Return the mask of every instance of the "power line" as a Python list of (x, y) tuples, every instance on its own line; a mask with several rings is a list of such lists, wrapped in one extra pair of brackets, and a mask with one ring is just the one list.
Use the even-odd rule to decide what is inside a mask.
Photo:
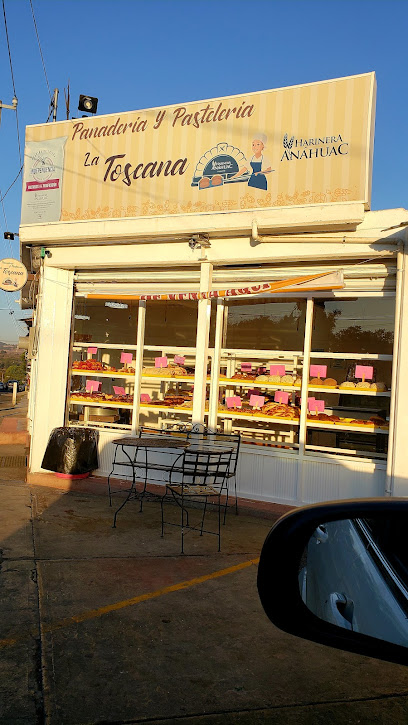
[[(3, 14), (4, 17), (5, 31), (8, 51), (10, 67), (12, 83), (13, 87), (14, 97), (17, 98), (12, 61), (8, 30), (4, 0), (2, 0)], [(15, 110), (16, 114), (16, 119), (17, 137), (19, 154), (20, 164), (22, 164), (22, 160), (20, 138), (19, 125), (18, 121), (17, 106)]]
[(15, 178), (11, 184), (9, 186), (3, 196), (0, 196), (0, 202), (3, 202), (8, 193), (11, 189), (18, 179), (21, 173), (23, 168), (23, 164), (22, 164)]
[(32, 0), (30, 0), (30, 5), (32, 13), (33, 21), (35, 29), (40, 54), (43, 68), (49, 96), (52, 100), (52, 96), (48, 80), (45, 63), (42, 51), (39, 35), (33, 7)]

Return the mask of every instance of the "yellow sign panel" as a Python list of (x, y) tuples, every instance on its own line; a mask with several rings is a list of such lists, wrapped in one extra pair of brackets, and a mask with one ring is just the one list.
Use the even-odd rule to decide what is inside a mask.
[(369, 74), (268, 91), (139, 111), (85, 118), (27, 127), (22, 223), (221, 212), (361, 201), (369, 208), (370, 200), (375, 94), (375, 74)]

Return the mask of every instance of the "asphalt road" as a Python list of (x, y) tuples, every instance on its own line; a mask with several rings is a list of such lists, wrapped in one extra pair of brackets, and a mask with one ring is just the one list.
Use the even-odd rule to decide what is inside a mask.
[[(106, 496), (77, 493), (25, 484), (19, 446), (0, 446), (0, 458), (7, 462), (0, 475), (0, 725), (117, 725), (125, 723), (153, 723), (157, 725), (264, 725), (268, 723), (280, 725), (392, 725), (408, 723), (408, 668), (324, 647), (281, 632), (268, 621), (259, 602), (256, 587), (257, 558), (272, 521), (258, 515), (230, 514), (223, 529), (221, 554), (217, 552), (216, 537), (188, 534), (185, 557), (180, 554), (180, 530), (169, 527), (160, 537), (160, 506), (155, 502), (145, 503), (142, 515), (136, 502), (129, 502), (119, 514), (117, 529), (112, 528), (113, 511)], [(116, 508), (122, 502), (121, 493), (115, 499)]]

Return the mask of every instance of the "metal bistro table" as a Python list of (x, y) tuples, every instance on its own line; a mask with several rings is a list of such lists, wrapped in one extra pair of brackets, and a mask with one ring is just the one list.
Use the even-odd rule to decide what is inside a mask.
[[(185, 449), (190, 446), (190, 442), (185, 440), (162, 436), (154, 436), (150, 437), (126, 437), (113, 440), (112, 443), (116, 446), (115, 451), (112, 470), (108, 477), (109, 495), (111, 499), (110, 478), (116, 465), (124, 465), (132, 467), (132, 484), (127, 496), (115, 513), (114, 516), (113, 528), (116, 528), (116, 519), (119, 512), (133, 496), (136, 500), (140, 495), (141, 506), (140, 510), (142, 510), (143, 499), (146, 495), (149, 468), (148, 455), (148, 451), (152, 449), (157, 450)], [(136, 468), (143, 468), (145, 474), (143, 490), (138, 494), (136, 487)], [(119, 447), (127, 458), (129, 462), (117, 462), (116, 458)], [(171, 470), (171, 466), (153, 464), (150, 469), (165, 471)], [(137, 461), (137, 453), (139, 449), (144, 450), (145, 454), (144, 461)], [(131, 448), (136, 449), (133, 458), (125, 448)]]

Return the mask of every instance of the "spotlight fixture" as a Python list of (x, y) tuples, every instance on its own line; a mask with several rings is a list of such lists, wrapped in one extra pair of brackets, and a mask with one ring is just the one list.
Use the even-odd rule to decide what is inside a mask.
[(13, 241), (15, 237), (15, 236), (19, 236), (18, 233), (15, 233), (6, 231), (5, 233), (4, 231), (4, 239)]
[(85, 95), (79, 95), (79, 101), (78, 110), (93, 114), (97, 113), (98, 98), (92, 97)]

